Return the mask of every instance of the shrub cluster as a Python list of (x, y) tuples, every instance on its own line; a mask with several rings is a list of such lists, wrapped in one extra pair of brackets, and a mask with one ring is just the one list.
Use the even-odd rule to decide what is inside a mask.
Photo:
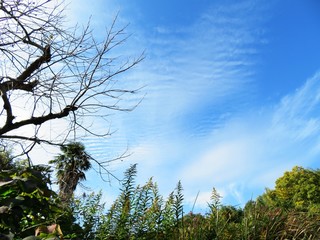
[[(14, 236), (14, 239), (30, 239), (33, 230), (39, 226), (55, 223), (60, 227), (64, 235), (64, 239), (97, 239), (106, 240), (119, 239), (142, 240), (155, 239), (167, 240), (175, 239), (188, 240), (237, 239), (241, 240), (268, 239), (320, 239), (320, 212), (317, 204), (310, 203), (313, 207), (304, 209), (291, 207), (287, 208), (273, 202), (267, 196), (269, 190), (255, 201), (249, 200), (243, 209), (221, 204), (221, 197), (214, 188), (206, 213), (202, 214), (190, 212), (185, 214), (183, 207), (184, 198), (182, 185), (180, 181), (166, 199), (160, 195), (157, 184), (150, 178), (148, 182), (141, 186), (134, 183), (137, 172), (136, 165), (132, 165), (125, 173), (120, 194), (107, 211), (102, 199), (102, 193), (93, 193), (73, 198), (69, 206), (57, 207), (59, 203), (59, 195), (50, 190), (45, 183), (50, 182), (47, 168), (36, 167), (18, 172), (1, 171), (0, 200), (0, 233), (4, 236)], [(53, 239), (42, 233), (41, 238), (34, 237), (31, 239)], [(313, 188), (312, 192), (317, 193)]]

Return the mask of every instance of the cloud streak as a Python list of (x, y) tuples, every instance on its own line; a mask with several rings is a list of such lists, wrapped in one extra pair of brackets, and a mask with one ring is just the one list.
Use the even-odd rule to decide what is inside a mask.
[[(197, 202), (198, 208), (204, 208), (209, 200), (212, 187), (216, 187), (223, 196), (226, 203), (241, 205), (264, 191), (264, 187), (272, 187), (274, 180), (295, 165), (312, 165), (319, 156), (320, 146), (319, 132), (320, 128), (319, 110), (320, 90), (320, 74), (316, 74), (297, 90), (284, 96), (278, 103), (258, 106), (257, 77), (256, 67), (260, 62), (260, 48), (269, 41), (263, 23), (270, 13), (262, 1), (241, 1), (233, 4), (219, 3), (210, 7), (190, 25), (181, 25), (177, 28), (160, 25), (145, 28), (134, 23), (132, 25), (135, 32), (123, 52), (131, 53), (138, 49), (147, 48), (147, 59), (131, 73), (119, 80), (125, 80), (124, 86), (146, 86), (143, 90), (146, 94), (145, 98), (135, 111), (129, 114), (121, 113), (110, 116), (111, 129), (118, 130), (106, 141), (89, 140), (87, 149), (102, 159), (111, 158), (129, 147), (132, 154), (125, 164), (110, 165), (111, 169), (122, 171), (130, 163), (138, 163), (138, 182), (145, 182), (151, 175), (158, 182), (161, 192), (165, 195), (173, 190), (178, 180), (182, 180), (187, 205), (192, 206), (199, 191)], [(135, 102), (141, 95), (128, 100)]]
[[(209, 138), (213, 142), (210, 144), (206, 144), (207, 150), (189, 165), (184, 168), (180, 174), (186, 180), (184, 181), (189, 187), (193, 188), (202, 183), (209, 184), (221, 189), (227, 202), (233, 202), (241, 205), (248, 201), (245, 196), (250, 196), (250, 191), (254, 198), (258, 194), (262, 192), (264, 187), (272, 187), (275, 180), (282, 175), (283, 172), (290, 169), (296, 165), (311, 165), (316, 162), (320, 154), (319, 142), (320, 124), (318, 110), (319, 106), (320, 74), (318, 73), (311, 78), (299, 89), (295, 92), (284, 97), (277, 105), (267, 107), (258, 115), (243, 114), (242, 117), (229, 121), (225, 127), (216, 132)], [(255, 190), (260, 188), (260, 192)]]
[[(252, 85), (254, 72), (251, 67), (254, 63), (254, 57), (258, 50), (251, 44), (256, 37), (248, 28), (248, 23), (253, 20), (240, 17), (229, 21), (225, 20), (226, 11), (231, 11), (226, 7), (219, 10), (211, 9), (192, 25), (181, 29), (169, 29), (165, 31), (158, 32), (155, 37), (142, 36), (147, 47), (147, 59), (139, 69), (139, 74), (135, 77), (143, 79), (146, 87), (147, 96), (141, 105), (142, 110), (127, 119), (125, 128), (132, 129), (132, 118), (143, 118), (143, 127), (151, 131), (157, 131), (162, 134), (167, 131), (177, 130), (186, 131), (191, 127), (190, 134), (204, 134), (215, 124), (219, 124), (216, 119), (224, 119), (229, 112), (233, 112), (245, 105), (250, 103), (250, 97), (253, 91)], [(239, 8), (234, 8), (234, 12), (228, 14), (236, 17)], [(204, 109), (208, 109), (206, 116), (201, 116)], [(192, 128), (198, 128), (196, 133)], [(163, 125), (165, 129), (160, 129)]]
[[(146, 86), (147, 95), (139, 107), (133, 112), (128, 115), (115, 115), (113, 127), (119, 130), (112, 136), (109, 143), (103, 142), (93, 144), (92, 152), (97, 152), (106, 145), (116, 142), (119, 147), (128, 145), (133, 154), (130, 158), (130, 162), (138, 162), (140, 167), (139, 174), (139, 180), (146, 181), (151, 175), (159, 182), (159, 186), (165, 186), (163, 191), (167, 193), (172, 190), (179, 179), (193, 192), (198, 190), (210, 191), (212, 186), (216, 185), (216, 181), (208, 181), (215, 175), (221, 185), (226, 182), (226, 177), (230, 181), (229, 190), (225, 190), (219, 186), (222, 191), (236, 193), (234, 181), (234, 177), (241, 176), (238, 169), (246, 170), (244, 163), (248, 163), (246, 153), (253, 144), (253, 140), (244, 141), (240, 138), (229, 138), (223, 139), (227, 130), (230, 137), (240, 127), (231, 122), (243, 107), (249, 105), (254, 98), (254, 72), (253, 68), (258, 50), (262, 37), (251, 29), (257, 28), (258, 12), (249, 9), (242, 13), (248, 7), (246, 0), (244, 5), (238, 4), (233, 8), (221, 7), (217, 10), (213, 7), (203, 14), (193, 25), (178, 29), (155, 28), (154, 33), (140, 31), (137, 35), (143, 39), (140, 44), (148, 46), (147, 57), (146, 61), (139, 66), (129, 80), (138, 81)], [(229, 172), (230, 165), (235, 165), (236, 171)], [(213, 155), (216, 161), (213, 165), (210, 159)], [(234, 158), (243, 155), (235, 164)], [(244, 19), (243, 14), (252, 16)], [(148, 33), (154, 37), (147, 37)]]

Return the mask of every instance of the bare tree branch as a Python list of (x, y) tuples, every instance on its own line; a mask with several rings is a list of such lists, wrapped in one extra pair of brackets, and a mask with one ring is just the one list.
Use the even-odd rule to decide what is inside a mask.
[[(3, 107), (0, 111), (0, 143), (12, 142), (22, 144), (25, 153), (31, 151), (36, 144), (48, 144), (61, 146), (65, 142), (81, 135), (88, 136), (104, 137), (110, 134), (109, 130), (103, 132), (91, 124), (94, 117), (104, 119), (113, 111), (130, 111), (135, 108), (139, 101), (132, 106), (122, 105), (122, 98), (128, 95), (137, 93), (140, 88), (126, 89), (123, 84), (118, 85), (118, 76), (123, 75), (143, 60), (145, 55), (139, 55), (135, 58), (123, 58), (118, 51), (118, 47), (124, 44), (128, 38), (125, 32), (126, 27), (117, 28), (116, 17), (103, 37), (95, 38), (90, 28), (90, 22), (84, 27), (64, 27), (64, 20), (62, 5), (53, 6), (51, 0), (1, 0), (0, 5), (0, 94)], [(55, 136), (46, 135), (47, 122), (54, 122), (64, 119), (65, 127), (61, 125), (54, 129)], [(99, 168), (106, 170), (103, 166)]]

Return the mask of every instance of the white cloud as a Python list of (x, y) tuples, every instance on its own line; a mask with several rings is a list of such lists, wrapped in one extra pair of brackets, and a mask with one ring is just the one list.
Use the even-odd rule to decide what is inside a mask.
[[(165, 193), (171, 192), (178, 180), (182, 180), (187, 203), (190, 208), (195, 200), (198, 191), (201, 191), (197, 201), (197, 207), (204, 209), (209, 201), (212, 187), (216, 187), (224, 198), (224, 202), (242, 206), (245, 202), (263, 192), (265, 187), (273, 187), (275, 180), (282, 175), (284, 171), (289, 170), (295, 165), (312, 166), (316, 161), (320, 154), (319, 134), (320, 128), (318, 111), (319, 103), (317, 99), (317, 93), (320, 89), (319, 82), (320, 77), (317, 73), (313, 78), (307, 80), (305, 84), (294, 93), (284, 97), (279, 104), (272, 106), (266, 106), (254, 112), (245, 112), (225, 122), (222, 127), (201, 138), (185, 138), (181, 135), (163, 139), (156, 137), (140, 141), (136, 148), (132, 148), (134, 154), (129, 158), (134, 162), (138, 162), (138, 177), (144, 181), (150, 176), (154, 176), (159, 185)], [(312, 107), (307, 103), (312, 102)], [(308, 107), (306, 115), (306, 105)]]
[(212, 145), (208, 151), (203, 154), (200, 158), (193, 161), (183, 170), (183, 176), (187, 177), (187, 180), (194, 182), (210, 182), (214, 183), (219, 184), (241, 177), (243, 172), (248, 172), (250, 164), (251, 159), (249, 159), (253, 144), (248, 143), (246, 139), (233, 140), (231, 136), (226, 142), (220, 142)]
[(320, 118), (318, 114), (319, 102), (317, 95), (320, 89), (319, 83), (320, 75), (316, 74), (313, 78), (307, 80), (303, 87), (299, 89), (294, 93), (284, 97), (280, 104), (272, 108), (267, 109), (259, 116), (253, 118), (249, 115), (243, 114), (241, 118), (228, 122), (223, 129), (220, 129), (218, 134), (216, 133), (208, 137), (213, 142), (205, 145), (207, 149), (204, 153), (199, 155), (197, 159), (192, 160), (189, 165), (184, 168), (181, 174), (187, 187), (193, 188), (197, 186), (205, 185), (209, 187), (210, 184), (223, 189), (224, 197), (232, 197), (234, 202), (243, 204), (250, 199), (247, 199), (248, 191), (254, 192), (256, 188), (260, 188), (262, 192), (265, 187), (272, 187), (275, 180), (282, 175), (285, 170), (290, 170), (294, 165), (311, 166), (317, 161), (320, 154), (319, 144)]
[[(261, 18), (253, 11), (246, 11), (248, 17), (239, 16), (239, 7), (232, 10), (227, 7), (218, 9), (209, 9), (200, 20), (194, 22), (193, 26), (186, 26), (180, 29), (156, 29), (157, 34), (151, 33), (145, 29), (135, 28), (136, 32), (129, 46), (137, 49), (141, 46), (147, 46), (147, 58), (135, 71), (134, 76), (130, 75), (129, 81), (146, 86), (144, 90), (148, 94), (139, 107), (133, 113), (111, 116), (112, 128), (118, 130), (111, 138), (106, 141), (95, 142), (90, 147), (103, 158), (107, 156), (112, 152), (124, 149), (128, 146), (133, 154), (130, 158), (130, 162), (138, 162), (138, 176), (141, 183), (145, 182), (151, 175), (158, 184), (165, 196), (173, 189), (180, 178), (185, 188), (185, 193), (191, 200), (193, 191), (200, 190), (199, 203), (205, 204), (205, 197), (208, 191), (214, 186), (226, 196), (232, 194), (241, 199), (240, 194), (235, 189), (239, 184), (234, 184), (235, 175), (241, 177), (241, 172), (247, 170), (247, 157), (253, 161), (249, 152), (255, 144), (253, 138), (257, 138), (256, 134), (251, 134), (252, 139), (242, 138), (247, 134), (242, 128), (245, 124), (237, 125), (230, 120), (233, 114), (251, 101), (253, 68), (255, 57), (258, 51), (255, 43), (259, 44), (261, 37), (249, 28), (258, 25), (256, 21), (252, 20)], [(224, 18), (226, 11), (228, 12), (229, 20)], [(212, 130), (220, 129), (218, 133)], [(237, 138), (231, 138), (233, 133)], [(226, 176), (229, 182), (225, 182)]]
[(112, 128), (118, 130), (108, 141), (92, 141), (89, 148), (103, 158), (125, 149), (128, 145), (133, 153), (128, 162), (138, 162), (138, 177), (141, 184), (153, 175), (164, 195), (173, 190), (178, 180), (182, 180), (186, 201), (191, 206), (199, 190), (200, 192), (197, 202), (201, 207), (205, 207), (210, 198), (212, 187), (216, 187), (227, 202), (234, 204), (242, 204), (263, 191), (265, 187), (272, 187), (273, 183), (283, 172), (298, 164), (310, 166), (320, 154), (319, 121), (320, 77), (318, 73), (295, 92), (284, 97), (280, 103), (272, 106), (261, 106), (252, 110), (246, 108), (254, 98), (254, 68), (259, 43), (268, 41), (263, 36), (264, 29), (259, 28), (259, 23), (265, 16), (257, 5), (248, 5), (249, 1), (244, 1), (244, 5), (238, 4), (233, 7), (225, 6), (210, 9), (192, 26), (176, 30), (160, 27), (153, 29), (157, 34), (150, 34), (148, 30), (135, 28), (137, 31), (130, 46), (137, 49), (141, 46), (147, 46), (147, 58), (128, 79), (133, 82), (146, 85), (147, 97), (133, 113), (111, 116)]

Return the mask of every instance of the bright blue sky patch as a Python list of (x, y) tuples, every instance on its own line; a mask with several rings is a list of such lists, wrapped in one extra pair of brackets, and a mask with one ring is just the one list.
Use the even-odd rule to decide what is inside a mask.
[[(166, 195), (173, 190), (179, 179), (183, 182), (186, 206), (192, 206), (198, 192), (197, 209), (204, 209), (214, 186), (223, 195), (225, 204), (240, 205), (262, 193), (265, 187), (272, 187), (276, 179), (296, 165), (319, 168), (320, 138), (320, 53), (320, 6), (318, 1), (281, 1), (247, 0), (211, 1), (199, 0), (177, 1), (108, 0), (82, 1), (74, 0), (69, 7), (71, 20), (83, 22), (90, 16), (98, 38), (117, 12), (119, 12), (119, 26), (130, 23), (126, 31), (132, 34), (127, 43), (117, 50), (123, 55), (138, 55), (146, 49), (146, 59), (139, 66), (123, 76), (119, 84), (126, 87), (135, 87), (145, 86), (140, 95), (126, 101), (133, 102), (146, 94), (142, 102), (133, 113), (116, 113), (110, 116), (111, 128), (117, 131), (105, 142), (95, 139), (85, 142), (88, 151), (98, 158), (107, 159), (122, 153), (127, 147), (132, 154), (126, 161), (110, 165), (111, 170), (118, 175), (132, 163), (138, 163), (138, 183), (144, 183), (151, 176), (158, 182), (161, 192)], [(88, 185), (97, 190), (104, 188), (110, 202), (115, 198), (119, 186), (115, 182), (108, 188), (93, 175), (88, 175)]]

